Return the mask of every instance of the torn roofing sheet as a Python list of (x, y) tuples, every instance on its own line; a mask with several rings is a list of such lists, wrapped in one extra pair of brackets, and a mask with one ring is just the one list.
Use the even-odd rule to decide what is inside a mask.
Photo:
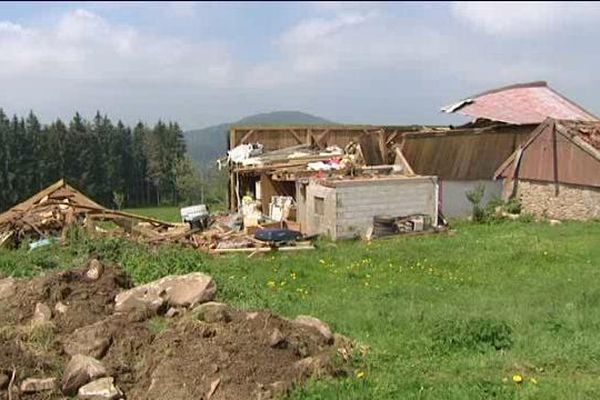
[(475, 118), (481, 118), (513, 124), (539, 124), (549, 117), (557, 119), (587, 121), (598, 121), (597, 117), (548, 86), (546, 82), (540, 81), (508, 86), (488, 91), (442, 108), (441, 111), (448, 113), (457, 113)]

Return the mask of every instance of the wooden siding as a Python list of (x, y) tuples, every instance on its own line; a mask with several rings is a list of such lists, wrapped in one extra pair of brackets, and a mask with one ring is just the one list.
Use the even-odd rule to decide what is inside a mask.
[(554, 124), (547, 124), (536, 138), (523, 150), (517, 174), (519, 179), (548, 182), (557, 182), (578, 185), (600, 187), (600, 161), (584, 150), (569, 138), (556, 130)]
[(534, 126), (503, 126), (493, 129), (480, 130), (474, 129), (453, 132), (451, 131), (444, 134), (410, 133), (404, 135), (404, 141), (402, 145), (402, 151), (415, 173), (423, 175), (434, 175), (447, 180), (483, 180), (492, 179), (496, 170), (529, 136), (533, 130)]

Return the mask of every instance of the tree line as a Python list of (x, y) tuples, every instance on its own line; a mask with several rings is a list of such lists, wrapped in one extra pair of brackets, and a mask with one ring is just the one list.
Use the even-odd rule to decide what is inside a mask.
[(90, 122), (77, 113), (67, 124), (59, 119), (49, 124), (42, 124), (33, 111), (25, 118), (16, 116), (8, 117), (0, 108), (0, 210), (4, 210), (62, 178), (101, 204), (110, 207), (174, 204), (181, 202), (182, 189), (191, 190), (182, 183), (198, 184), (198, 172), (186, 155), (186, 148), (182, 131), (177, 123), (159, 121), (152, 126), (140, 122), (131, 128), (120, 121), (114, 123), (106, 116), (98, 112)]

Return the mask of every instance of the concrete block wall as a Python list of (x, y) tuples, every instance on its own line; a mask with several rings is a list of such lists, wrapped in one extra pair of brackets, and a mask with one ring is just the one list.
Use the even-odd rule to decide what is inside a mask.
[(374, 215), (386, 214), (393, 216), (401, 216), (420, 213), (431, 216), (434, 221), (437, 214), (437, 178), (421, 178), (390, 180), (380, 180), (376, 186), (373, 182), (358, 183), (351, 186), (337, 188), (336, 233), (335, 238), (349, 238), (364, 235), (372, 224)]
[(554, 183), (535, 181), (519, 180), (518, 184), (517, 193), (522, 205), (522, 212), (545, 218), (558, 219), (566, 219), (583, 220), (595, 218), (600, 218), (600, 188), (596, 187), (571, 185), (560, 183), (558, 187), (558, 196), (556, 193), (556, 187)]

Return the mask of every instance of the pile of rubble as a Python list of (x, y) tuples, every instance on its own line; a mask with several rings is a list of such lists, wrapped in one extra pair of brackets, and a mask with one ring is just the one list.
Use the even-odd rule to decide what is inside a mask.
[[(211, 216), (204, 226), (195, 226), (185, 222), (173, 223), (121, 211), (108, 209), (98, 204), (62, 180), (61, 180), (0, 215), (0, 247), (17, 247), (27, 241), (31, 249), (58, 240), (64, 241), (69, 228), (76, 226), (82, 227), (91, 234), (107, 236), (122, 236), (152, 244), (177, 243), (204, 251), (216, 253), (236, 251), (258, 252), (269, 251), (276, 247), (273, 242), (256, 239), (250, 232), (241, 230), (241, 224), (231, 223), (231, 216)], [(301, 249), (312, 248), (309, 242), (292, 241), (291, 246), (282, 246), (282, 249)]]
[(92, 260), (85, 267), (30, 280), (0, 279), (0, 398), (16, 399), (62, 399), (66, 396), (82, 399), (210, 399), (217, 400), (240, 399), (270, 399), (284, 394), (307, 378), (317, 376), (336, 376), (347, 373), (348, 363), (331, 362), (335, 354), (348, 362), (355, 348), (348, 339), (332, 333), (327, 324), (313, 317), (302, 316), (289, 320), (266, 311), (241, 311), (223, 303), (214, 302), (217, 291), (214, 279), (201, 273), (167, 277), (135, 288), (120, 268)]

